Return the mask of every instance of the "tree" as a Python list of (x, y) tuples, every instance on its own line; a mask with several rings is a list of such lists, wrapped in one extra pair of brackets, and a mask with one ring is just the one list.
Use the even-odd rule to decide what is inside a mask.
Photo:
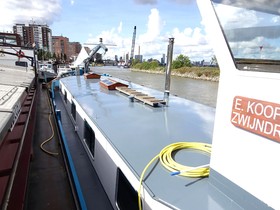
[(150, 62), (150, 67), (149, 68), (154, 70), (159, 67), (159, 62), (156, 60), (154, 60)]
[(49, 60), (52, 56), (50, 52), (46, 51), (42, 50), (44, 49), (39, 49), (38, 52), (38, 60)]
[(140, 60), (138, 59), (132, 59), (132, 65), (133, 67), (137, 65), (139, 62), (140, 64)]
[(181, 54), (172, 62), (172, 67), (173, 69), (177, 69), (183, 67), (189, 67), (193, 66), (191, 64), (191, 62), (188, 56), (185, 56)]

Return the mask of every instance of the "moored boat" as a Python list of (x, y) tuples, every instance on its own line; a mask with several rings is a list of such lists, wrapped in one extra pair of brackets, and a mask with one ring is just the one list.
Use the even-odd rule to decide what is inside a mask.
[[(53, 80), (50, 90), (52, 106), (60, 133), (61, 143), (69, 169), (69, 179), (73, 180), (72, 186), (77, 208), (84, 209), (198, 209), (280, 209), (278, 196), (280, 189), (278, 161), (280, 157), (280, 100), (275, 91), (279, 86), (279, 27), (276, 22), (279, 18), (278, 3), (274, 1), (261, 2), (256, 0), (250, 1), (237, 0), (233, 1), (205, 0), (197, 0), (207, 30), (215, 51), (221, 72), (217, 105), (216, 109), (174, 96), (167, 89), (164, 93), (127, 81), (86, 71), (91, 57), (84, 60), (86, 74), (66, 77)], [(24, 202), (22, 197), (12, 197), (24, 193), (26, 182), (17, 183), (21, 177), (26, 177), (30, 156), (30, 140), (32, 135), (34, 95), (34, 75), (26, 67), (26, 63), (22, 63), (21, 69), (1, 67), (0, 74), (16, 74), (20, 79), (7, 84), (2, 80), (3, 92), (0, 103), (2, 119), (0, 150), (0, 187), (1, 208), (21, 209)], [(242, 21), (235, 20), (242, 15)], [(18, 151), (24, 151), (22, 157)]]
[[(279, 98), (272, 93), (279, 85), (279, 60), (276, 54), (279, 41), (277, 36), (273, 36), (277, 26), (263, 27), (271, 31), (262, 30), (262, 25), (249, 24), (253, 15), (257, 19), (275, 20), (280, 15), (271, 2), (264, 7), (257, 1), (211, 1), (197, 0), (215, 51), (221, 71), (217, 110), (167, 94), (150, 89), (127, 81), (101, 76), (100, 79), (78, 76), (60, 79), (53, 93), (55, 101), (59, 98), (66, 110), (58, 115), (69, 115), (72, 122), (72, 128), (76, 131), (77, 139), (81, 141), (108, 197), (113, 209), (280, 209), (280, 204), (276, 195), (280, 188), (277, 176), (279, 170), (276, 166), (279, 154)], [(252, 45), (259, 37), (277, 46), (264, 52), (262, 47), (261, 57), (256, 58), (259, 47), (250, 51)], [(230, 25), (223, 15), (225, 10), (237, 14), (243, 14), (242, 23)], [(269, 174), (258, 171), (256, 174), (255, 169), (259, 167), (259, 163), (271, 169)], [(177, 162), (183, 163), (177, 168)], [(274, 178), (267, 181), (268, 176)], [(244, 28), (244, 22), (248, 23)], [(274, 195), (269, 194), (272, 190)]]
[(24, 204), (25, 194), (26, 190), (30, 159), (31, 158), (32, 138), (34, 131), (36, 111), (36, 90), (35, 86), (36, 82), (35, 71), (33, 67), (34, 59), (33, 49), (28, 49), (6, 46), (2, 46), (2, 56), (0, 56), (0, 140), (0, 197), (1, 209), (22, 209)]

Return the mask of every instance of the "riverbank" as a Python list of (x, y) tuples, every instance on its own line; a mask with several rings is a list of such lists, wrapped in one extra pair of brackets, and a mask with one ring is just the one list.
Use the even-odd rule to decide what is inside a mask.
[[(173, 76), (175, 76), (189, 78), (193, 79), (210, 81), (217, 82), (219, 81), (219, 68), (215, 67), (184, 67), (182, 68), (176, 69), (172, 69), (171, 74)], [(165, 69), (161, 68), (160, 69), (148, 70), (141, 69), (131, 68), (131, 71), (136, 71), (149, 73), (156, 74), (165, 74)]]
[[(179, 76), (172, 76), (170, 83), (170, 94), (189, 100), (215, 108), (216, 107), (217, 93), (219, 83), (200, 79), (192, 79), (185, 77)], [(131, 68), (119, 68), (115, 66), (106, 66), (102, 67), (94, 67), (90, 69), (99, 74), (107, 74), (120, 79), (137, 84), (150, 88), (163, 92), (165, 91), (165, 75), (163, 71), (161, 72), (145, 73), (144, 71), (134, 70)]]

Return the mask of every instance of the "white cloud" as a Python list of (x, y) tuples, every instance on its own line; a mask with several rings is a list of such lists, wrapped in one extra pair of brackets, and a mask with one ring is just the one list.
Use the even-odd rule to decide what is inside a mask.
[[(208, 45), (208, 41), (202, 31), (202, 29), (197, 27), (193, 29), (191, 28), (185, 28), (180, 30), (179, 28), (175, 28), (171, 31), (164, 34), (161, 33), (165, 25), (164, 21), (161, 18), (158, 9), (152, 9), (148, 17), (147, 24), (146, 32), (141, 34), (137, 34), (136, 39), (134, 55), (138, 54), (138, 50), (140, 45), (140, 54), (144, 55), (144, 59), (154, 58), (160, 60), (163, 54), (167, 54), (167, 49), (169, 38), (173, 37), (175, 40), (173, 56), (174, 60), (179, 54), (187, 55), (193, 61), (201, 60), (203, 59), (207, 61), (210, 60), (213, 55), (212, 48)], [(115, 28), (111, 28), (113, 29), (101, 32), (98, 36), (94, 37), (90, 37), (87, 42), (98, 43), (99, 37), (103, 37), (103, 43), (108, 45), (109, 50), (108, 51), (104, 58), (114, 59), (114, 55), (123, 56), (128, 53), (131, 54), (132, 37), (123, 37), (118, 33), (116, 32)], [(118, 29), (122, 26), (122, 22), (118, 25)], [(109, 46), (114, 43), (117, 46)]]
[(177, 28), (174, 28), (172, 32), (171, 36), (175, 38), (174, 43), (174, 56), (172, 57), (176, 58), (179, 54), (183, 54), (186, 55), (191, 58), (191, 60), (195, 61), (205, 59), (205, 60), (209, 60), (213, 55), (212, 49), (209, 45), (206, 37), (202, 32), (201, 28), (195, 27), (197, 28), (192, 29), (190, 28), (186, 28), (181, 31)]
[(147, 31), (146, 33), (139, 36), (139, 41), (140, 43), (151, 42), (157, 39), (157, 38), (160, 34), (163, 23), (161, 20), (159, 12), (157, 9), (151, 9), (151, 12), (148, 18)]
[(119, 25), (117, 31), (118, 29), (118, 33), (121, 33), (122, 29), (122, 24), (123, 26), (122, 20)]
[(24, 23), (26, 24), (33, 20), (38, 24), (46, 24), (51, 25), (54, 21), (58, 19), (61, 11), (60, 0), (24, 0), (26, 1), (18, 0), (11, 0), (7, 1), (0, 1), (0, 31), (7, 31), (12, 32), (12, 26), (16, 23)]
[(219, 14), (220, 20), (225, 29), (238, 28), (243, 28), (257, 25), (257, 24), (259, 21), (256, 15), (255, 11), (246, 10), (244, 9), (230, 6), (224, 5), (220, 4), (222, 5), (217, 5), (216, 8), (217, 14)]
[(272, 19), (273, 24), (274, 23), (279, 23), (280, 21), (280, 17), (278, 16), (274, 17)]

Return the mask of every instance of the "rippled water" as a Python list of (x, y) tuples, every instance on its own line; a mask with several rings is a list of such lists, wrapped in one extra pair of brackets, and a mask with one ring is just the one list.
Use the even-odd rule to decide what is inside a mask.
[[(213, 107), (216, 107), (216, 103), (218, 86), (218, 82), (214, 82), (208, 81), (185, 78), (175, 76), (171, 76), (171, 84), (170, 93), (177, 96), (203, 104)], [(93, 67), (92, 70), (97, 73), (106, 73), (118, 78), (122, 79), (161, 91), (164, 91), (165, 81), (165, 75), (159, 74), (152, 74), (148, 73), (131, 71), (128, 69), (121, 68), (109, 66), (104, 67)]]

